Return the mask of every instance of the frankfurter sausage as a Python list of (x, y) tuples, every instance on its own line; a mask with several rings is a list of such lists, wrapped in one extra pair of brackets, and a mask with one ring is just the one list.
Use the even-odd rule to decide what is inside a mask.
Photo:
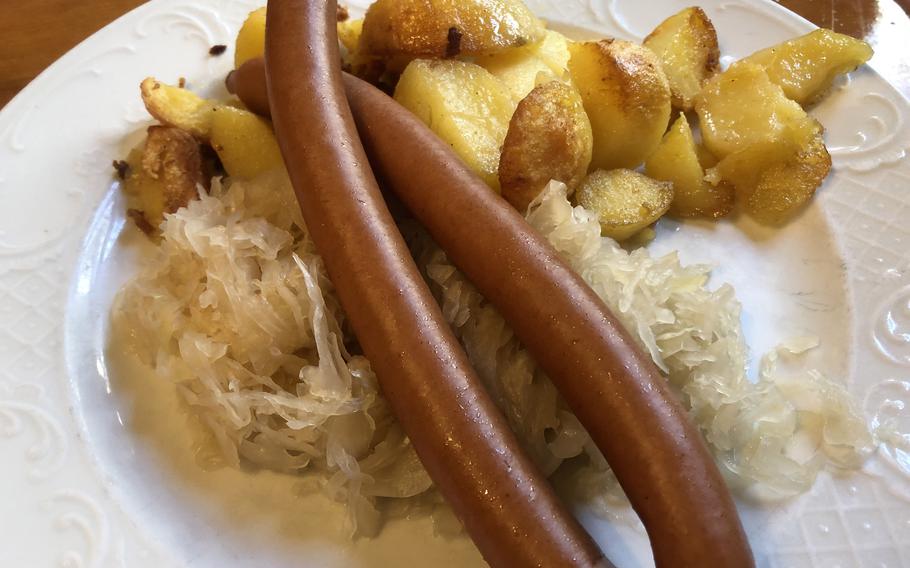
[(420, 275), (384, 203), (359, 139), (343, 92), (335, 26), (336, 2), (321, 0), (281, 0), (268, 2), (266, 41), (266, 67), (268, 94), (278, 141), (311, 236), (320, 253), (361, 346), (369, 358), (389, 403), (437, 487), (448, 499), (488, 563), (495, 567), (567, 566), (577, 567), (608, 566), (599, 549), (557, 498), (548, 483), (524, 455), (504, 419), (485, 391)]
[[(755, 565), (749, 546), (728, 490), (702, 440), (651, 361), (637, 349), (605, 305), (513, 208), (495, 194), (460, 161), (456, 154), (417, 119), (381, 91), (351, 76), (344, 76), (345, 87), (364, 145), (379, 175), (428, 230), (453, 261), (500, 311), (558, 388), (607, 459), (647, 529), (657, 566), (712, 566), (735, 567)], [(266, 115), (267, 110), (255, 102), (265, 92), (261, 68), (253, 64), (234, 73), (229, 85), (251, 109)]]
[(656, 564), (660, 567), (749, 567), (755, 564), (731, 495), (701, 436), (648, 356), (640, 351), (604, 303), (512, 206), (496, 194), (457, 157), (456, 153), (417, 118), (373, 86), (347, 74), (344, 81), (354, 120), (377, 177), (398, 197), (473, 284), (496, 307), (553, 382), (604, 455), (648, 531)]

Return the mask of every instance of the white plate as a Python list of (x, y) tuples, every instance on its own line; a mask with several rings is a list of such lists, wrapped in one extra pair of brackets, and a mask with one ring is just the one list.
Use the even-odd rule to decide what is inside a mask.
[[(111, 179), (111, 161), (124, 155), (149, 120), (139, 100), (138, 83), (149, 74), (169, 81), (185, 75), (190, 87), (218, 95), (233, 54), (209, 57), (209, 46), (230, 43), (251, 2), (160, 0), (144, 5), (91, 37), (55, 63), (2, 111), (0, 124), (0, 567), (312, 566), (483, 565), (469, 540), (436, 538), (427, 519), (394, 521), (377, 540), (348, 542), (341, 529), (342, 509), (318, 495), (300, 496), (299, 480), (266, 472), (203, 471), (195, 463), (185, 435), (185, 417), (175, 410), (173, 387), (122, 364), (116, 353), (104, 353), (107, 313), (113, 292), (132, 271), (137, 244), (124, 229), (123, 211)], [(836, 168), (809, 209), (796, 222), (773, 232), (744, 221), (707, 225), (662, 223), (655, 250), (681, 249), (684, 260), (718, 263), (716, 278), (734, 283), (744, 304), (746, 332), (755, 353), (763, 352), (781, 338), (802, 332), (822, 336), (819, 365), (834, 376), (843, 377), (870, 420), (894, 415), (910, 433), (910, 164), (903, 158), (910, 143), (910, 105), (875, 73), (864, 67), (813, 111), (825, 125)], [(863, 472), (840, 478), (824, 473), (810, 494), (772, 507), (740, 504), (744, 520), (761, 566), (910, 566), (910, 456), (885, 447), (872, 458)], [(689, 2), (541, 0), (528, 2), (537, 13), (576, 34), (641, 38), (655, 23)], [(724, 55), (736, 57), (812, 29), (812, 25), (772, 3), (710, 0), (701, 3), (716, 24)], [(619, 566), (650, 566), (647, 542), (628, 510), (603, 520), (582, 509), (579, 514)]]

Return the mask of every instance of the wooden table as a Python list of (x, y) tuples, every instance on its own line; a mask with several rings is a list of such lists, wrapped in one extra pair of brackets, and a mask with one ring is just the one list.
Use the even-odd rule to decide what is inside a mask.
[[(3, 0), (0, 10), (0, 36), (6, 44), (0, 51), (0, 108), (46, 67), (82, 40), (114, 19), (146, 0), (31, 0), (18, 2)], [(867, 38), (876, 50), (876, 57), (873, 61), (876, 69), (910, 98), (910, 57), (907, 57), (906, 38), (910, 37), (910, 22), (905, 11), (910, 9), (910, 0), (780, 0), (781, 4), (797, 11), (820, 26)]]

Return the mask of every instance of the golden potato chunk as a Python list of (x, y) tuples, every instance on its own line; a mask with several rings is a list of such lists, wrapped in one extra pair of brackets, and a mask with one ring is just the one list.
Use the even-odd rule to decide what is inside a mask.
[(199, 140), (211, 143), (229, 175), (241, 177), (252, 177), (259, 173), (282, 165), (282, 161), (270, 122), (246, 110), (204, 99), (188, 90), (163, 84), (149, 78), (141, 84), (142, 95), (150, 114), (164, 124), (190, 133)]
[(251, 178), (270, 170), (283, 166), (283, 160), (270, 122), (246, 110), (223, 106), (214, 113), (210, 143), (218, 155), (226, 172), (232, 177)]
[(742, 189), (745, 194), (745, 209), (754, 218), (762, 223), (778, 224), (788, 220), (809, 200), (828, 174), (832, 165), (831, 158), (820, 135), (815, 135), (809, 144), (799, 149), (785, 161), (778, 162), (764, 172), (755, 187)]
[(623, 40), (603, 40), (596, 42), (571, 44), (570, 51), (569, 72), (581, 95), (592, 126), (594, 141), (591, 167), (598, 169), (633, 168), (642, 162), (657, 147), (668, 125), (671, 107), (668, 81), (655, 55), (646, 48)]
[(543, 60), (525, 49), (525, 48), (512, 50), (486, 58), (479, 59), (477, 63), (503, 82), (509, 90), (513, 98), (517, 102), (525, 98), (537, 85), (555, 80), (558, 78)]
[(172, 213), (197, 196), (198, 186), (205, 183), (199, 144), (190, 134), (177, 128), (164, 126), (150, 126), (148, 130), (148, 134), (142, 158), (142, 171), (152, 179), (163, 181), (163, 198), (164, 212)]
[(831, 160), (821, 138), (821, 126), (796, 103), (785, 96), (781, 87), (773, 83), (761, 67), (749, 62), (738, 62), (723, 73), (710, 80), (696, 99), (696, 109), (700, 118), (704, 144), (721, 161), (707, 174), (710, 182), (728, 181), (735, 186), (737, 200), (742, 202), (746, 211), (761, 222), (778, 223), (793, 215), (811, 196), (830, 170)]
[(471, 169), (478, 173), (491, 188), (499, 192), (498, 170), (501, 148), (505, 139), (514, 107), (512, 96), (502, 82), (478, 65), (455, 60), (427, 60), (417, 59), (410, 63), (402, 74), (395, 90), (394, 98), (411, 111), (452, 147)]
[(188, 132), (200, 140), (205, 140), (209, 137), (213, 111), (218, 107), (219, 103), (201, 98), (200, 96), (184, 88), (168, 85), (149, 77), (142, 81), (140, 89), (143, 102), (148, 112), (155, 118), (163, 124), (175, 127)]
[(761, 67), (747, 62), (737, 62), (724, 72), (710, 79), (696, 98), (695, 107), (699, 117), (703, 140), (707, 148), (719, 159), (758, 143), (773, 142), (792, 130), (803, 130), (809, 133), (819, 132), (820, 127), (798, 104), (786, 98), (781, 88), (772, 82)]
[(669, 82), (673, 107), (689, 111), (693, 108), (694, 100), (706, 79), (718, 72), (720, 55), (715, 28), (711, 21), (700, 7), (689, 7), (663, 21), (644, 39), (643, 45), (652, 50), (660, 61)]
[(769, 224), (778, 224), (793, 216), (811, 197), (827, 175), (831, 167), (831, 159), (820, 134), (792, 129), (775, 141), (758, 143), (724, 158), (709, 173), (709, 177), (731, 182), (736, 187), (736, 198), (743, 204), (744, 210), (757, 220)]
[(341, 49), (342, 69), (371, 83), (376, 83), (385, 71), (386, 65), (381, 61), (363, 55), (359, 48), (360, 38), (362, 33), (363, 19), (341, 21), (337, 24), (337, 28)]
[(506, 84), (511, 91), (516, 102), (520, 101), (525, 97), (539, 84), (556, 79), (563, 79), (567, 74), (569, 55), (568, 40), (558, 32), (547, 30), (545, 37), (541, 42), (519, 48), (509, 50), (489, 56), (478, 57), (475, 62), (483, 67)]
[(207, 184), (199, 143), (192, 135), (176, 127), (154, 125), (148, 128), (146, 141), (141, 151), (135, 150), (128, 159), (129, 171), (124, 180), (123, 189), (128, 198), (130, 214), (144, 231), (151, 233), (161, 222), (165, 213), (173, 213), (197, 196), (198, 186)]
[(826, 29), (819, 29), (805, 35), (757, 52), (742, 60), (760, 66), (765, 69), (770, 80), (781, 87), (787, 97), (801, 104), (812, 103), (828, 90), (836, 76), (853, 70), (870, 59), (874, 51), (866, 42)]
[(707, 170), (709, 168), (713, 168), (719, 161), (717, 157), (713, 154), (702, 144), (697, 144), (695, 149), (698, 160), (703, 170)]
[[(249, 13), (238, 33), (235, 45), (234, 65), (237, 69), (248, 60), (264, 56), (265, 42), (266, 7), (262, 7)], [(345, 9), (339, 6), (339, 16), (337, 26), (337, 30), (340, 43), (343, 48), (343, 58), (347, 64), (351, 64), (358, 47), (363, 25), (363, 19), (352, 20), (347, 18)]]
[(545, 35), (542, 41), (529, 47), (534, 50), (535, 55), (545, 62), (550, 68), (553, 73), (559, 78), (568, 77), (568, 63), (570, 58), (569, 45), (569, 41), (565, 36), (558, 32), (551, 30), (546, 30)]
[(499, 178), (503, 197), (517, 209), (524, 212), (529, 204), (551, 180), (557, 180), (565, 183), (571, 192), (579, 185), (587, 172), (591, 157), (593, 140), (590, 123), (584, 110), (580, 96), (573, 87), (557, 81), (553, 81), (534, 88), (519, 104), (511, 119), (499, 163)]
[(610, 171), (598, 170), (588, 175), (582, 183), (577, 193), (577, 201), (579, 205), (598, 214), (603, 235), (619, 241), (633, 236), (658, 220), (670, 207), (674, 195), (672, 183), (654, 180), (638, 172), (626, 169), (618, 169)]
[(680, 113), (678, 118), (664, 136), (659, 146), (645, 163), (645, 171), (648, 176), (657, 180), (668, 181), (673, 184), (674, 197), (668, 214), (678, 217), (705, 217), (716, 218), (725, 215), (731, 211), (733, 206), (733, 186), (722, 181), (715, 186), (704, 180), (705, 174), (692, 133), (684, 113)]
[(142, 163), (144, 146), (133, 149), (130, 153), (126, 161), (128, 168), (125, 173), (121, 187), (127, 199), (127, 210), (128, 214), (142, 231), (150, 235), (155, 233), (157, 227), (162, 220), (165, 212), (164, 197), (165, 190), (163, 180), (153, 178), (143, 170)]
[(381, 56), (408, 55), (413, 57), (434, 58), (488, 54), (537, 42), (543, 39), (545, 27), (520, 0), (376, 0), (365, 14), (360, 48), (367, 54)]
[(264, 56), (266, 16), (266, 7), (262, 7), (249, 13), (246, 19), (239, 30), (235, 43), (235, 53), (234, 62), (235, 68), (239, 68), (245, 61)]
[(354, 54), (358, 51), (358, 47), (363, 28), (363, 19), (356, 19), (352, 20), (347, 20), (337, 23), (337, 29), (340, 43), (344, 48), (349, 56)]

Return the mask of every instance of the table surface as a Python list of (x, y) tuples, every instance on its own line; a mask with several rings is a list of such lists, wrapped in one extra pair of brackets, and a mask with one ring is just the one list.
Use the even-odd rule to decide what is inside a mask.
[[(32, 0), (21, 2), (3, 0), (0, 9), (0, 36), (7, 44), (0, 54), (0, 109), (45, 68), (82, 40), (146, 0)], [(906, 38), (910, 36), (910, 20), (905, 12), (910, 9), (910, 0), (779, 0), (781, 4), (798, 12), (818, 25), (867, 39), (876, 51), (874, 67), (910, 99), (910, 58), (906, 57)]]

